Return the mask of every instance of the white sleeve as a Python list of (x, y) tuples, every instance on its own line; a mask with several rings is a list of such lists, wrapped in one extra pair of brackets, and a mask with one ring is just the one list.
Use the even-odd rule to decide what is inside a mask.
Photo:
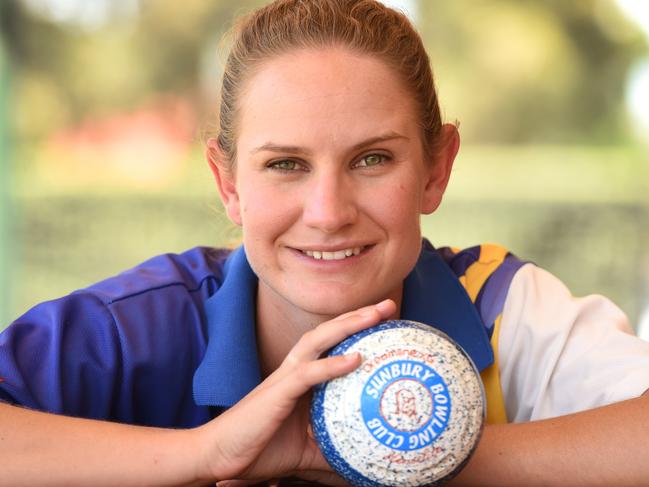
[(635, 336), (624, 313), (606, 297), (595, 295), (579, 298), (573, 297), (565, 285), (550, 273), (532, 264), (526, 264), (514, 276), (505, 302), (499, 335), (498, 354), (501, 383), (509, 421), (520, 422), (563, 415), (639, 396), (649, 388), (649, 343)]

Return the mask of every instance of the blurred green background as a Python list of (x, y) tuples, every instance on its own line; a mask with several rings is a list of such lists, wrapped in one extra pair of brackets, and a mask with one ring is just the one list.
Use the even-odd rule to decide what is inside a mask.
[[(265, 2), (258, 0), (0, 0), (0, 329), (38, 301), (54, 298), (134, 265), (157, 253), (181, 251), (196, 245), (227, 245), (237, 241), (238, 233), (225, 219), (202, 152), (202, 139), (212, 130), (224, 45), (221, 37), (237, 15)], [(463, 142), (446, 199), (439, 211), (424, 220), (424, 232), (437, 245), (469, 246), (482, 242), (498, 242), (558, 275), (576, 294), (599, 293), (610, 296), (628, 313), (636, 327), (643, 322), (649, 300), (649, 135), (649, 92), (648, 3), (643, 0), (419, 0), (387, 1), (407, 11), (420, 30), (431, 55), (445, 119), (459, 121)]]

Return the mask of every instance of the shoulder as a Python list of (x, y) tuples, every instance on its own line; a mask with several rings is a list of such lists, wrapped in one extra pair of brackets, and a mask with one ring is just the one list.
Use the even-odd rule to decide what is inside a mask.
[(231, 251), (226, 249), (220, 249), (205, 247), (197, 247), (179, 254), (169, 253), (154, 257), (126, 271), (81, 290), (75, 293), (91, 294), (103, 304), (109, 305), (140, 294), (167, 288), (177, 288), (187, 292), (195, 292), (204, 286), (217, 289), (223, 280), (223, 267), (226, 260)]
[(475, 305), (490, 335), (495, 321), (502, 311), (514, 277), (527, 262), (519, 258), (503, 246), (490, 243), (486, 243), (463, 249), (452, 247), (441, 247), (436, 250), (459, 280), (464, 287), (471, 300)]
[(199, 301), (204, 301), (219, 288), (223, 279), (223, 267), (231, 250), (197, 247), (179, 254), (170, 253), (154, 257), (121, 273), (92, 285), (75, 291), (66, 296), (38, 304), (13, 323), (21, 323), (44, 324), (62, 320), (68, 324), (74, 321), (113, 322), (113, 309), (126, 309), (131, 306), (137, 307), (145, 301), (149, 303), (148, 309), (157, 302), (168, 302), (170, 295), (187, 298), (192, 297)]
[(448, 246), (442, 247), (436, 249), (438, 253), (444, 260), (458, 277), (466, 275), (468, 271), (473, 271), (479, 268), (485, 269), (485, 265), (490, 269), (494, 269), (499, 266), (506, 263), (509, 265), (517, 263), (523, 264), (524, 262), (517, 257), (505, 247), (497, 244), (489, 243), (485, 243), (463, 249)]
[(535, 329), (537, 334), (548, 334), (553, 336), (559, 333), (567, 333), (566, 326), (575, 327), (585, 318), (600, 318), (596, 323), (620, 330), (628, 334), (634, 334), (625, 314), (610, 300), (602, 295), (594, 294), (582, 297), (574, 296), (565, 284), (558, 278), (546, 270), (535, 265), (527, 265), (513, 278), (505, 309), (508, 319), (515, 322), (518, 327), (531, 326)]

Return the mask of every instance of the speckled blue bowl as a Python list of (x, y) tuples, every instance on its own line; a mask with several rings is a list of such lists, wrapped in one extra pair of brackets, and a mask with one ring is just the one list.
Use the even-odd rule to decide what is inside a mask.
[(477, 445), (483, 426), (486, 409), (484, 389), (477, 369), (463, 349), (445, 334), (428, 325), (406, 320), (390, 320), (349, 337), (331, 350), (328, 355), (340, 355), (357, 351), (363, 356), (362, 364), (350, 374), (319, 385), (315, 388), (311, 408), (312, 427), (319, 447), (332, 468), (352, 485), (364, 487), (388, 487), (438, 486), (456, 474), (464, 466)]

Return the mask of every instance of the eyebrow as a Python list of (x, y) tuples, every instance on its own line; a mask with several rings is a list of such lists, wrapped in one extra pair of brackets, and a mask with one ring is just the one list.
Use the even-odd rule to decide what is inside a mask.
[[(267, 151), (281, 153), (291, 153), (298, 154), (309, 155), (312, 153), (307, 149), (299, 146), (285, 145), (281, 145), (270, 142), (268, 142), (250, 151), (250, 155), (263, 151)], [(369, 138), (355, 145), (350, 149), (353, 151), (357, 151), (374, 144), (397, 139), (409, 140), (409, 138), (396, 132), (388, 132), (388, 133)]]

